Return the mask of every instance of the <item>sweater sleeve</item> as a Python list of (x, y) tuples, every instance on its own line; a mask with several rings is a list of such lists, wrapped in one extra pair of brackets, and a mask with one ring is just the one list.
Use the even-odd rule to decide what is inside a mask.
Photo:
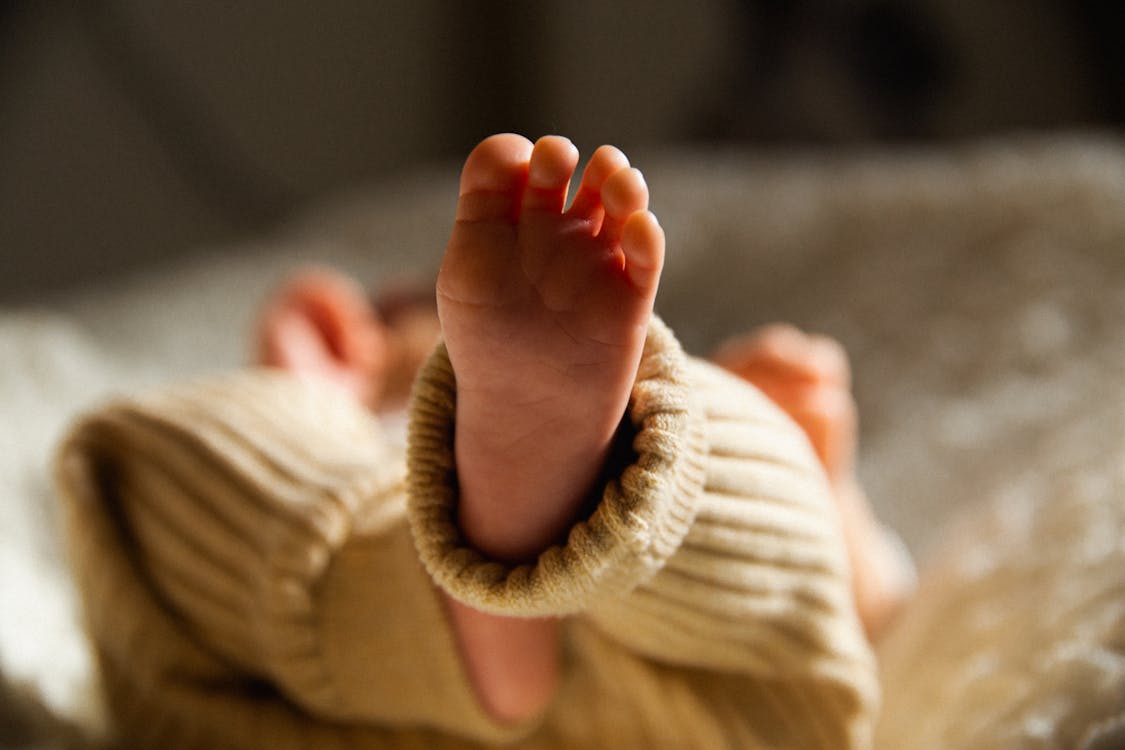
[(624, 596), (602, 602), (587, 615), (602, 632), (652, 660), (749, 678), (739, 690), (764, 688), (778, 700), (747, 706), (757, 726), (800, 727), (800, 748), (868, 748), (880, 699), (875, 661), (857, 615), (839, 517), (824, 473), (802, 430), (763, 394), (725, 371), (694, 360), (687, 367), (705, 432), (705, 480), (695, 500), (694, 522), (679, 547), (662, 568)]
[(446, 354), (439, 349), (418, 382), (408, 458), (411, 523), (422, 560), (439, 585), (461, 601), (493, 613), (526, 616), (579, 614), (628, 650), (659, 663), (749, 678), (772, 694), (797, 696), (768, 721), (781, 725), (809, 724), (815, 747), (864, 747), (868, 742), (878, 698), (874, 662), (853, 604), (846, 553), (826, 478), (802, 430), (758, 390), (713, 366), (687, 358), (667, 328), (653, 321), (627, 415), (635, 433), (632, 461), (612, 474), (593, 513), (574, 524), (565, 539), (526, 564), (504, 565), (467, 546), (455, 523), (456, 481), (452, 441), (456, 385)]
[(79, 421), (62, 446), (57, 463), (58, 481), (68, 509), (71, 557), (83, 596), (87, 623), (105, 672), (109, 704), (122, 729), (141, 746), (190, 747), (193, 735), (200, 746), (309, 747), (351, 739), (357, 747), (377, 746), (393, 734), (447, 734), (491, 742), (509, 740), (527, 729), (497, 725), (478, 706), (462, 666), (440, 596), (418, 561), (404, 517), (402, 456), (382, 439), (373, 419), (331, 386), (299, 381), (278, 373), (252, 372), (194, 383), (113, 404)]

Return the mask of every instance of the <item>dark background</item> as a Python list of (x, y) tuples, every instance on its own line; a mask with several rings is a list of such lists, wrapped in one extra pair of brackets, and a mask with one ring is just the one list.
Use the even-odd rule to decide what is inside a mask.
[(393, 178), (413, 165), (460, 158), (479, 138), (496, 131), (569, 134), (586, 153), (601, 142), (653, 149), (665, 144), (745, 144), (752, 147), (845, 148), (926, 144), (1028, 131), (1118, 129), (1125, 120), (1125, 26), (1114, 2), (1026, 0), (781, 0), (461, 2), (444, 0), (277, 2), (267, 0), (0, 2), (0, 304), (22, 303), (225, 240), (261, 232), (305, 207), (358, 185)]

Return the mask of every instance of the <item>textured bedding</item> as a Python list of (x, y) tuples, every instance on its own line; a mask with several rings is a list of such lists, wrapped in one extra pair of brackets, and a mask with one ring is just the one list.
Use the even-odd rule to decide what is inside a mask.
[[(880, 516), (903, 536), (923, 569), (921, 594), (880, 649), (888, 690), (881, 748), (1110, 748), (1125, 743), (1125, 338), (1125, 147), (1114, 140), (1007, 139), (928, 152), (761, 156), (744, 152), (675, 152), (634, 158), (645, 171), (670, 247), (658, 309), (691, 351), (703, 352), (725, 335), (777, 319), (840, 337), (852, 355), (862, 423), (861, 474)], [(98, 713), (93, 674), (55, 534), (49, 467), (50, 449), (73, 413), (114, 394), (243, 362), (255, 305), (283, 273), (301, 263), (332, 263), (375, 283), (431, 275), (441, 256), (455, 196), (456, 167), (431, 170), (326, 204), (266, 238), (205, 250), (189, 261), (0, 313), (0, 671), (0, 747), (68, 732), (57, 721), (96, 729)]]

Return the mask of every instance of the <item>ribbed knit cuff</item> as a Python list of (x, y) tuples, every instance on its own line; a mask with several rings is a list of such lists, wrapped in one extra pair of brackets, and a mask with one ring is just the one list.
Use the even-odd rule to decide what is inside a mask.
[(662, 322), (652, 321), (627, 412), (636, 434), (633, 444), (636, 459), (606, 483), (595, 511), (572, 526), (564, 543), (547, 548), (531, 563), (512, 565), (494, 560), (468, 545), (457, 523), (458, 484), (454, 455), (456, 381), (445, 347), (439, 346), (421, 372), (414, 389), (407, 457), (410, 522), (420, 557), (434, 580), (455, 599), (482, 611), (511, 616), (559, 616), (583, 611), (600, 598), (624, 595), (656, 573), (679, 546), (691, 525), (703, 482), (704, 436), (686, 376), (686, 358), (678, 342)]

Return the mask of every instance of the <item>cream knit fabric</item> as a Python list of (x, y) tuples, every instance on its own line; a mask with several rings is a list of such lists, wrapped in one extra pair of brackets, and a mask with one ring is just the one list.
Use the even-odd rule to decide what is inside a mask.
[[(407, 472), (371, 417), (333, 388), (264, 372), (249, 372), (183, 386), (108, 406), (77, 424), (59, 452), (58, 479), (67, 504), (71, 554), (116, 727), (129, 746), (160, 748), (483, 747), (507, 744), (531, 748), (867, 748), (878, 698), (874, 666), (851, 602), (846, 559), (825, 480), (801, 431), (755, 389), (707, 365), (687, 358), (663, 324), (653, 323), (629, 409), (635, 458), (615, 472), (595, 510), (532, 564), (507, 568), (464, 546), (454, 522), (456, 478), (451, 453), (455, 380), (442, 349), (434, 354), (415, 391)], [(466, 678), (434, 581), (462, 601), (509, 615), (568, 615), (563, 687), (544, 716), (519, 727), (498, 726), (478, 707)]]

